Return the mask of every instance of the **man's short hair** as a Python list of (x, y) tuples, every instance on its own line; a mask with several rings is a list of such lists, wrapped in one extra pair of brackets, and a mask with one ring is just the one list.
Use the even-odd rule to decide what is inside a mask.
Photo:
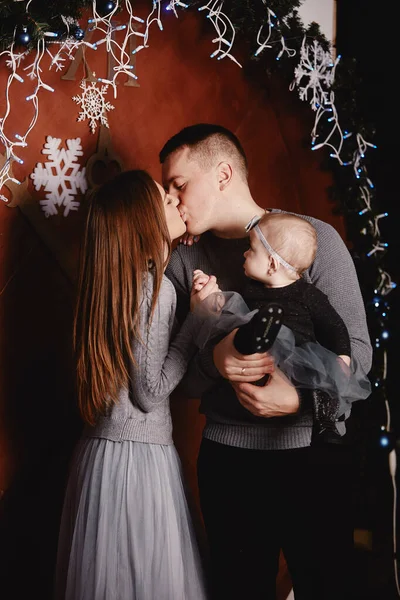
[(159, 154), (160, 163), (163, 164), (169, 155), (182, 148), (188, 147), (190, 151), (190, 158), (199, 162), (201, 166), (207, 169), (211, 167), (217, 158), (233, 160), (241, 176), (247, 179), (248, 171), (247, 159), (242, 146), (237, 137), (231, 131), (220, 125), (208, 124), (201, 123), (186, 127), (169, 139), (165, 144)]

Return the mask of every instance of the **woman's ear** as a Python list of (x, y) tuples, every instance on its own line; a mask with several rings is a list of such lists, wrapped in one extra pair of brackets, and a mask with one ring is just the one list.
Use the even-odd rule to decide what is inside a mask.
[(229, 184), (232, 178), (233, 173), (232, 168), (229, 163), (225, 162), (221, 162), (218, 166), (218, 182), (220, 191), (223, 191)]

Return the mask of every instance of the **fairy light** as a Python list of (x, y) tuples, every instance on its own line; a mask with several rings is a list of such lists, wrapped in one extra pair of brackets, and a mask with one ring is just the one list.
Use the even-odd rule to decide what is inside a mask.
[(242, 66), (231, 53), (235, 38), (236, 33), (233, 24), (226, 14), (222, 11), (223, 5), (223, 0), (211, 0), (206, 4), (198, 8), (198, 11), (207, 11), (207, 17), (213, 25), (219, 37), (213, 39), (212, 43), (219, 45), (214, 52), (209, 56), (212, 58), (217, 57), (217, 61), (227, 57), (241, 67)]
[[(49, 70), (54, 67), (58, 70), (62, 69), (66, 58), (73, 59), (74, 53), (82, 44), (95, 50), (98, 45), (72, 38), (70, 34), (70, 25), (76, 25), (75, 20), (61, 16), (67, 31), (67, 39), (62, 41), (58, 39), (58, 34), (53, 31), (42, 31), (32, 55), (33, 61), (27, 65), (22, 67), (24, 74), (35, 83), (34, 90), (27, 94), (26, 99), (33, 111), (33, 116), (24, 134), (17, 134), (11, 140), (6, 133), (7, 121), (11, 111), (10, 89), (13, 82), (24, 83), (24, 78), (17, 72), (30, 51), (15, 52), (15, 42), (7, 49), (0, 54), (6, 58), (6, 64), (10, 71), (5, 90), (6, 101), (4, 114), (0, 121), (0, 141), (4, 148), (5, 161), (0, 170), (0, 198), (7, 203), (7, 198), (1, 191), (8, 182), (19, 183), (13, 176), (11, 171), (13, 161), (23, 165), (23, 159), (13, 150), (16, 146), (24, 148), (27, 144), (27, 138), (37, 121), (39, 113), (39, 99), (40, 91), (55, 92), (54, 88), (47, 84), (42, 78), (42, 59), (45, 54), (49, 55), (51, 59)], [(116, 27), (111, 24), (111, 19), (118, 7), (118, 2), (114, 9), (106, 18), (98, 14), (96, 0), (92, 4), (93, 18), (90, 20), (96, 24), (96, 28), (100, 29), (100, 23), (107, 26), (103, 29), (105, 35), (108, 52), (112, 53), (115, 60), (114, 75), (111, 83), (114, 89), (114, 95), (116, 95), (116, 79), (122, 72), (135, 79), (138, 77), (132, 72), (130, 61), (130, 53), (125, 50), (130, 36), (134, 34), (133, 24), (145, 22), (140, 18), (134, 15), (129, 0), (124, 1), (129, 18), (128, 25), (123, 24)], [(113, 33), (121, 31), (126, 31), (124, 42), (120, 45), (112, 39)], [(54, 55), (49, 48), (49, 44), (59, 46), (57, 51)], [(28, 1), (25, 12), (29, 15), (29, 7), (32, 1)], [(113, 49), (119, 50), (119, 56)]]
[[(254, 54), (257, 56), (267, 48), (272, 48), (276, 41), (272, 39), (274, 33), (277, 38), (277, 40), (281, 45), (281, 51), (276, 55), (276, 60), (279, 60), (285, 52), (290, 57), (296, 56), (296, 50), (288, 48), (286, 45), (285, 39), (280, 30), (280, 22), (275, 13), (271, 9), (267, 7), (267, 23), (262, 25), (259, 30), (257, 36), (257, 40), (258, 47)], [(268, 31), (265, 39), (261, 42), (261, 36), (264, 32), (266, 27), (268, 27)]]
[(167, 6), (166, 9), (168, 11), (172, 11), (178, 19), (178, 14), (176, 8), (177, 7), (185, 9), (189, 7), (189, 5), (185, 3), (181, 2), (177, 0), (171, 0)]

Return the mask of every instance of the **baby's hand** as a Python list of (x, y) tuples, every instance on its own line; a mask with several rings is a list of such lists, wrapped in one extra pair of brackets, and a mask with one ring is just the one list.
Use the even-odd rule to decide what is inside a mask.
[(200, 270), (195, 270), (193, 277), (191, 295), (190, 302), (190, 306), (192, 311), (205, 299), (212, 294), (217, 294), (220, 290), (215, 276), (212, 275), (210, 276), (204, 273)]
[[(218, 285), (217, 279), (214, 275), (209, 276), (199, 269), (193, 270), (193, 277), (190, 303), (192, 312), (196, 306), (200, 309), (199, 315), (202, 310), (204, 310), (209, 313), (218, 313), (223, 307), (225, 303), (225, 299)], [(205, 306), (199, 307), (200, 304), (212, 294), (211, 303), (209, 301)]]
[(338, 355), (341, 360), (349, 367), (350, 367), (351, 360), (350, 356), (346, 355)]
[(210, 276), (206, 274), (202, 271), (198, 269), (197, 269), (193, 271), (192, 289), (192, 293), (197, 292), (198, 292), (203, 289), (206, 283), (207, 284), (210, 279)]

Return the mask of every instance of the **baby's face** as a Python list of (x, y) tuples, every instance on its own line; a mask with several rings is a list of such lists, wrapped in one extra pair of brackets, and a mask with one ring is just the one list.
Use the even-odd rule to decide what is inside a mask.
[(269, 279), (268, 273), (270, 265), (270, 255), (258, 237), (254, 229), (250, 231), (250, 248), (244, 254), (245, 259), (244, 268), (246, 276), (264, 283), (268, 283)]

